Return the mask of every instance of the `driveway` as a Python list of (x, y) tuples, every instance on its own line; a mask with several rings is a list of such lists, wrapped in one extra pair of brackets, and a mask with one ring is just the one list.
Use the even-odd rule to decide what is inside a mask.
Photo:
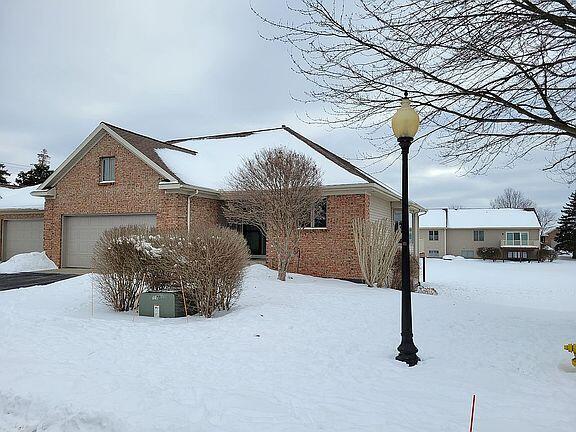
[(0, 291), (8, 290), (39, 285), (44, 285), (78, 276), (77, 274), (46, 273), (34, 272), (21, 272), (23, 273), (5, 274), (0, 274)]

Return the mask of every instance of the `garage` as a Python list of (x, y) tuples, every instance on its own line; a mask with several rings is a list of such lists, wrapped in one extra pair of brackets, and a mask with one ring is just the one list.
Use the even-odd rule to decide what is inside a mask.
[(4, 220), (2, 231), (2, 256), (3, 260), (7, 260), (13, 256), (22, 253), (37, 251), (43, 251), (43, 219), (22, 219), (20, 220)]
[(92, 268), (92, 256), (94, 247), (103, 232), (108, 229), (116, 227), (133, 225), (148, 226), (152, 227), (156, 225), (156, 215), (152, 214), (135, 214), (130, 215), (102, 215), (80, 216), (64, 216), (62, 230), (62, 266), (76, 268)]

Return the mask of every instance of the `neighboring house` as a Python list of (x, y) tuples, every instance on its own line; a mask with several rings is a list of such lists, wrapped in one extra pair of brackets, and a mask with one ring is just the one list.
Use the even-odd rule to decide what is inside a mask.
[(36, 186), (22, 188), (6, 187), (0, 187), (0, 251), (2, 259), (6, 260), (17, 254), (26, 252), (43, 250), (43, 217), (44, 199), (32, 196), (30, 193), (38, 187)]
[[(161, 141), (102, 122), (32, 195), (45, 198), (43, 242), (47, 255), (60, 267), (91, 268), (93, 246), (104, 230), (115, 226), (132, 225), (156, 226), (161, 229), (185, 229), (192, 224), (227, 225), (223, 217), (220, 191), (226, 186), (226, 177), (247, 157), (264, 148), (283, 146), (308, 155), (319, 165), (323, 173), (323, 192), (325, 196), (325, 213), (311, 216), (310, 227), (304, 230), (297, 257), (289, 270), (313, 275), (346, 279), (361, 279), (354, 243), (351, 223), (353, 218), (388, 219), (391, 225), (400, 218), (400, 195), (347, 161), (285, 126), (269, 129), (168, 141)], [(244, 234), (254, 256), (266, 258), (266, 240), (258, 230), (250, 226), (238, 227)], [(411, 225), (418, 232), (418, 213), (424, 210), (420, 205), (410, 203)], [(412, 236), (412, 250), (419, 250), (418, 236)], [(276, 264), (268, 259), (268, 264), (272, 267)]]
[(544, 244), (552, 248), (555, 248), (557, 244), (556, 237), (558, 231), (559, 230), (555, 227), (548, 230), (542, 234), (542, 238), (541, 239)]
[(536, 259), (538, 250), (540, 246), (540, 226), (534, 209), (491, 209), (432, 209), (420, 217), (420, 251), (425, 253), (427, 257), (441, 257), (445, 255), (462, 256), (466, 258), (478, 258), (477, 251), (479, 247), (493, 247), (501, 249), (502, 258), (514, 260)]

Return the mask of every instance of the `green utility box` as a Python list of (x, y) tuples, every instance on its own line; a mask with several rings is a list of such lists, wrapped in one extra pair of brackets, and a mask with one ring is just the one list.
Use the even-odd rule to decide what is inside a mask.
[(153, 291), (149, 292), (141, 293), (139, 304), (139, 315), (142, 316), (166, 318), (185, 317), (185, 311), (181, 292), (177, 291)]

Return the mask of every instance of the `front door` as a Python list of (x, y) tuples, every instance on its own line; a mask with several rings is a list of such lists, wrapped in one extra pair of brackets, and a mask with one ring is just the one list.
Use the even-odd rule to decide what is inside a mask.
[(252, 256), (266, 256), (266, 238), (258, 228), (254, 226), (250, 225), (243, 225), (242, 232), (246, 240)]

